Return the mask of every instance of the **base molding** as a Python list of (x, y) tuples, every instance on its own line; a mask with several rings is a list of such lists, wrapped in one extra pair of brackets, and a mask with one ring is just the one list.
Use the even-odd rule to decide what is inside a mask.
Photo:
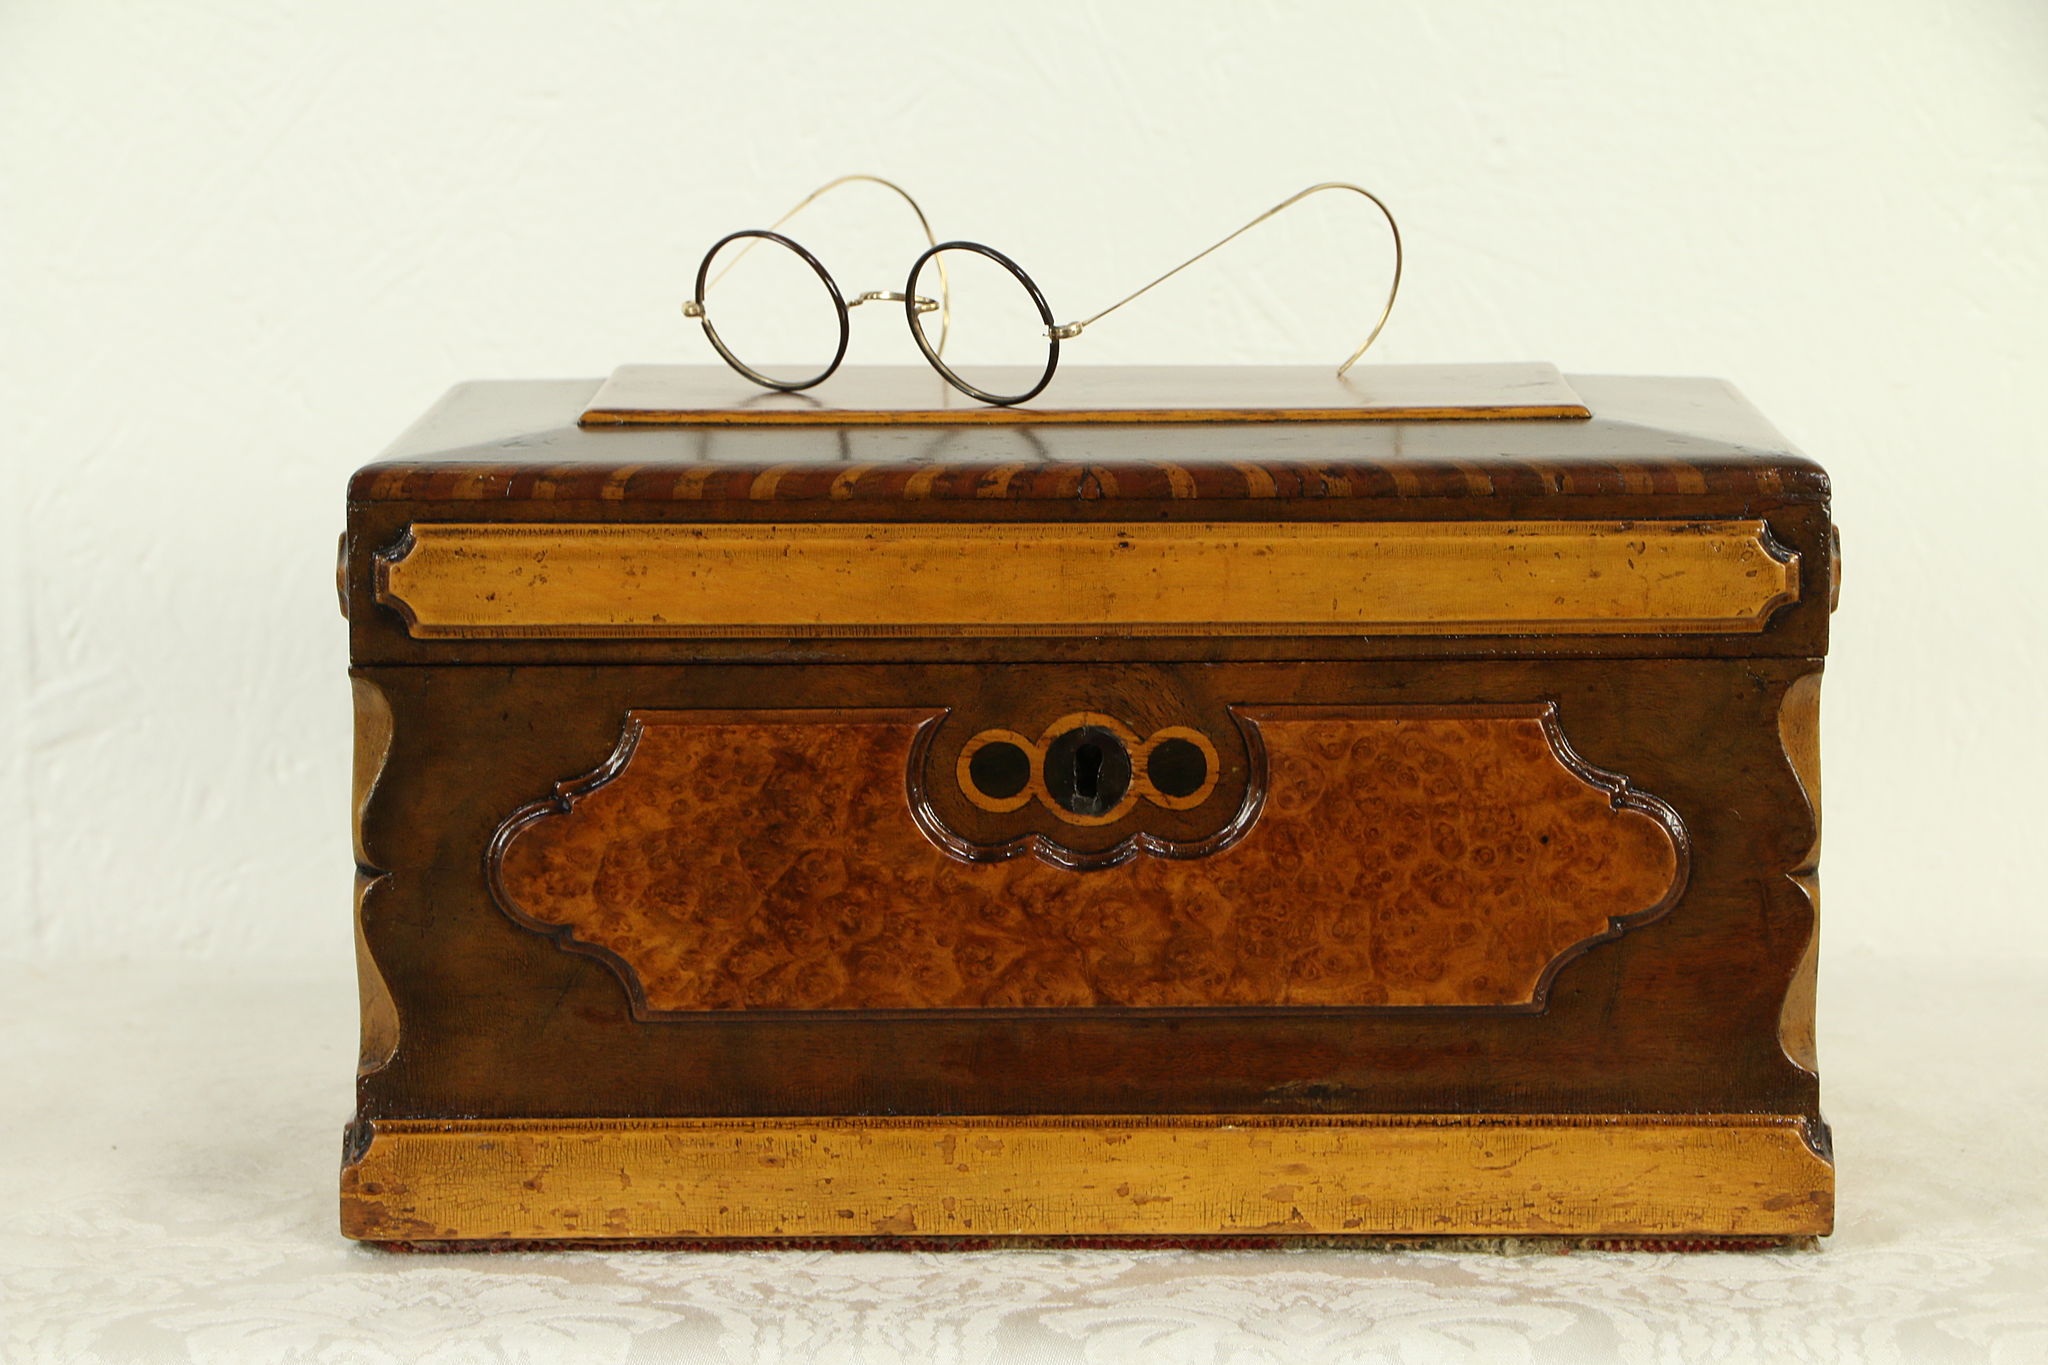
[(1834, 1167), (1808, 1143), (1808, 1120), (1788, 1115), (1054, 1116), (423, 1120), (379, 1120), (362, 1125), (341, 1176), (341, 1229), (351, 1239), (401, 1243), (889, 1238), (1007, 1238), (1424, 1237), (1799, 1238), (1832, 1231)]

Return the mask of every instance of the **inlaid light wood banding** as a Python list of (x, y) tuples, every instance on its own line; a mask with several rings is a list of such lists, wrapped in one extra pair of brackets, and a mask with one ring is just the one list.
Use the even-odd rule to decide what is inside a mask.
[(414, 638), (641, 637), (1067, 636), (1740, 633), (1761, 631), (1775, 609), (1798, 598), (1797, 556), (1778, 553), (1762, 520), (1697, 522), (1065, 523), (804, 523), (737, 525), (419, 523), (375, 564), (377, 599), (402, 613)]
[[(1197, 367), (1065, 366), (1045, 396), (1025, 406), (990, 406), (961, 393), (926, 366), (846, 366), (818, 389), (794, 393), (767, 392), (723, 366), (628, 365), (617, 368), (580, 415), (581, 426), (921, 426), (1261, 422), (1588, 419), (1591, 410), (1552, 364), (1536, 362), (1451, 365), (1369, 365), (1341, 377), (1325, 366), (1233, 366), (1225, 373)], [(1035, 369), (1015, 369), (983, 382), (1027, 388), (1037, 379)]]
[(379, 1121), (364, 1154), (342, 1173), (342, 1229), (351, 1238), (387, 1241), (926, 1236), (1507, 1235), (1799, 1237), (1831, 1230), (1833, 1167), (1806, 1144), (1800, 1119), (1774, 1115), (1706, 1114), (1681, 1116), (1285, 1116)]

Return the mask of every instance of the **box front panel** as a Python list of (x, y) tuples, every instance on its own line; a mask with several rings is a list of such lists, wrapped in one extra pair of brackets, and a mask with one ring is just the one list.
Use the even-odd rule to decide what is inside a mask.
[(1801, 873), (1813, 843), (1813, 818), (1780, 734), (1780, 713), (1814, 665), (1633, 662), (1466, 665), (1071, 666), (364, 670), (359, 679), (390, 712), (390, 750), (364, 818), (365, 936), (399, 1022), (395, 1062), (365, 1078), (365, 1115), (1290, 1112), (1814, 1112), (1812, 1075), (1787, 1058), (1779, 1016), (1813, 926)]

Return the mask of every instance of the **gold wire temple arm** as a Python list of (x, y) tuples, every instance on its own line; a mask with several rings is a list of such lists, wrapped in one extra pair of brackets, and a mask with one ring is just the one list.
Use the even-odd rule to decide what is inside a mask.
[[(779, 229), (822, 196), (846, 184), (862, 181), (880, 186), (899, 196), (915, 215), (929, 246), (937, 246), (936, 237), (925, 213), (915, 199), (899, 185), (881, 177), (857, 173), (838, 177), (817, 188), (772, 223), (769, 230)], [(941, 331), (936, 350), (942, 353), (950, 326), (950, 289), (943, 258), (935, 258), (940, 284), (940, 300), (931, 307), (923, 306), (932, 301), (920, 299), (917, 311), (923, 313), (936, 308), (940, 313)], [(734, 254), (708, 283), (715, 284), (759, 243), (755, 238)], [(902, 296), (881, 291), (870, 291), (848, 301), (849, 308), (863, 302), (903, 301)], [(686, 317), (701, 318), (705, 311), (702, 304), (693, 299), (684, 303), (682, 310)]]
[(1084, 329), (1129, 303), (1301, 200), (1327, 190), (1349, 190), (1371, 201), (1385, 217), (1392, 235), (1394, 258), (1392, 278), (1383, 308), (1366, 339), (1339, 368), (1337, 373), (1342, 376), (1358, 361), (1380, 335), (1392, 312), (1402, 277), (1403, 257), (1400, 232), (1393, 214), (1378, 196), (1360, 186), (1344, 182), (1324, 182), (1309, 187), (1293, 195), (1253, 219), (1202, 251), (1094, 315), (1049, 329), (1046, 335), (1055, 340), (1067, 340), (1079, 336)]

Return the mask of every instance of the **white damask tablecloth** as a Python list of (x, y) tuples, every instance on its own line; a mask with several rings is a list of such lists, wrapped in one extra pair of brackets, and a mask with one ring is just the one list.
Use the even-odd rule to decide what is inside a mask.
[(396, 1255), (348, 1245), (336, 1233), (335, 1178), (353, 1062), (353, 986), (344, 978), (294, 979), (266, 969), (14, 968), (0, 1044), (0, 1360), (28, 1362), (675, 1362), (1153, 1361), (1304, 1365), (1314, 1362), (1771, 1361), (2048, 1362), (2048, 972), (2038, 965), (1862, 961), (1830, 962), (1823, 978), (1822, 1064), (1840, 1166), (1840, 1231), (1818, 1251), (1706, 1255), (1134, 1252)]

